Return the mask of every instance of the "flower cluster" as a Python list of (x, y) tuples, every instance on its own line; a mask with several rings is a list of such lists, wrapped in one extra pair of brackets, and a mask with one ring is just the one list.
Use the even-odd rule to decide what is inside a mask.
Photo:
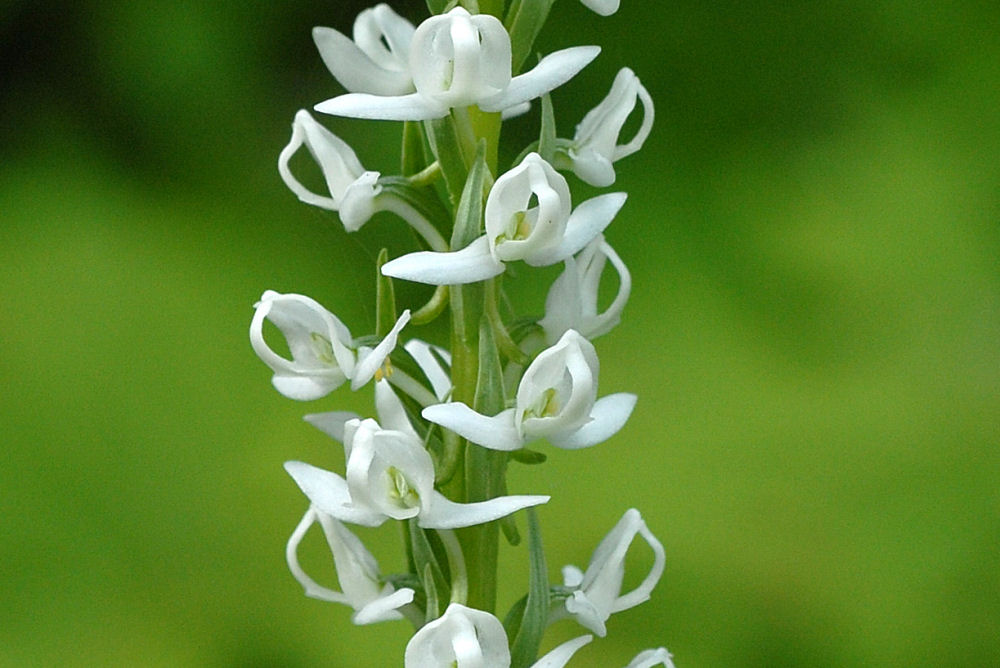
[[(291, 139), (278, 158), (279, 174), (301, 201), (337, 213), (346, 231), (354, 233), (381, 211), (397, 215), (417, 232), (419, 247), (390, 260), (383, 249), (378, 262), (374, 334), (356, 338), (341, 320), (309, 296), (264, 291), (249, 327), (252, 347), (273, 373), (272, 384), (283, 396), (303, 402), (321, 399), (346, 383), (354, 391), (373, 384), (373, 416), (338, 411), (306, 414), (306, 421), (343, 445), (343, 474), (294, 460), (284, 466), (310, 503), (287, 545), (288, 567), (310, 597), (350, 605), (357, 625), (406, 618), (416, 627), (403, 659), (407, 667), (559, 668), (595, 636), (605, 637), (610, 616), (646, 601), (664, 571), (665, 551), (637, 509), (628, 509), (595, 550), (585, 570), (565, 565), (562, 585), (549, 585), (536, 508), (550, 500), (547, 494), (508, 494), (506, 472), (509, 464), (540, 464), (546, 455), (528, 448), (539, 441), (568, 450), (601, 444), (624, 427), (636, 403), (635, 394), (598, 392), (600, 363), (592, 341), (618, 324), (631, 290), (631, 275), (603, 234), (627, 201), (625, 192), (605, 193), (574, 203), (567, 174), (600, 189), (616, 182), (614, 163), (640, 149), (652, 128), (653, 108), (649, 94), (630, 68), (619, 71), (607, 96), (582, 118), (572, 139), (557, 137), (549, 93), (572, 79), (601, 52), (597, 46), (577, 46), (542, 56), (529, 70), (520, 73), (554, 0), (499, 2), (495, 13), (478, 13), (479, 3), (427, 0), (433, 16), (415, 26), (383, 3), (359, 13), (350, 37), (327, 27), (312, 32), (323, 63), (347, 92), (314, 106), (321, 114), (404, 122), (401, 176), (366, 170), (352, 148), (303, 109), (294, 116)], [(501, 532), (514, 545), (521, 540), (513, 515), (524, 509), (527, 519), (529, 591), (501, 621), (496, 615), (497, 545)], [(549, 287), (543, 315), (528, 318), (514, 313), (501, 285), (510, 264), (527, 265), (508, 280), (533, 280), (533, 268), (561, 264), (564, 270)], [(525, 113), (539, 98), (542, 112), (539, 136), (506, 171), (499, 168), (497, 146), (503, 119)], [(406, 571), (387, 575), (350, 526), (377, 527), (389, 522), (403, 525)], [(329, 547), (341, 591), (319, 584), (299, 564), (298, 545), (317, 523)], [(637, 586), (623, 593), (626, 557), (638, 536), (652, 550), (652, 565)], [(590, 631), (537, 657), (547, 625), (568, 618)], [(435, 286), (426, 304), (397, 312), (393, 279)], [(304, 146), (322, 173), (326, 191), (313, 193), (293, 172), (292, 162)], [(450, 319), (451, 340), (444, 347), (413, 336), (414, 330), (444, 315)], [(672, 666), (670, 653), (662, 648), (641, 652), (626, 668)], [(609, 261), (616, 274), (617, 294), (602, 310), (599, 287)], [(582, 0), (585, 6), (606, 17), (618, 10), (618, 0)], [(642, 110), (636, 133), (625, 142), (619, 136), (639, 104)]]

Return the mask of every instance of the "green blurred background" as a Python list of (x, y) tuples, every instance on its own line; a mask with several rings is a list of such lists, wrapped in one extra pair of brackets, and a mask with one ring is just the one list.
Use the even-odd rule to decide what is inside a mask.
[[(629, 505), (639, 507), (668, 550), (667, 571), (651, 602), (611, 618), (609, 637), (581, 651), (572, 666), (623, 666), (642, 647), (667, 645), (680, 666), (997, 666), (1000, 631), (1000, 6), (994, 2), (916, 3), (893, 0), (624, 3), (618, 15), (602, 20), (572, 0), (561, 0), (543, 48), (600, 42), (603, 56), (553, 98), (564, 137), (625, 64), (637, 71), (657, 102), (657, 126), (642, 152), (620, 163), (618, 184), (631, 198), (608, 235), (635, 275), (634, 293), (621, 326), (599, 342), (603, 393), (632, 389), (641, 396), (636, 413), (620, 436), (589, 451), (551, 454), (547, 466), (514, 474), (518, 491), (554, 494), (541, 515), (553, 578), (563, 563), (585, 564), (594, 545)], [(264, 289), (311, 294), (361, 334), (373, 326), (371, 259), (402, 228), (386, 219), (348, 237), (334, 215), (300, 204), (283, 186), (274, 167), (295, 111), (340, 92), (313, 50), (309, 30), (316, 24), (350, 30), (357, 2), (0, 3), (0, 280), (2, 465), (0, 472), (0, 665), (400, 666), (406, 623), (353, 628), (346, 608), (305, 598), (284, 565), (283, 546), (306, 503), (280, 466), (288, 458), (338, 468), (340, 448), (300, 420), (302, 413), (341, 408), (368, 411), (370, 395), (344, 390), (305, 406), (279, 397), (247, 342), (251, 305)], [(370, 168), (393, 172), (397, 125), (330, 121)], [(401, 567), (390, 526), (367, 534), (386, 571)], [(504, 552), (514, 575), (500, 598), (511, 603), (526, 578), (523, 549)], [(326, 565), (318, 539), (304, 550), (313, 570)], [(650, 557), (638, 548), (628, 582), (636, 582)], [(578, 634), (572, 623), (560, 622), (547, 644)], [(393, 3), (418, 21), (422, 2)], [(512, 125), (511, 136), (532, 129), (531, 118)], [(415, 302), (424, 293), (404, 287), (401, 299)]]

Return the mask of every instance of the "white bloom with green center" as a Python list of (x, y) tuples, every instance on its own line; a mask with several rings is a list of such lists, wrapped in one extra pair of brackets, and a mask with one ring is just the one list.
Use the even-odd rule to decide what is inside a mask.
[(392, 96), (414, 92), (413, 80), (409, 68), (409, 51), (415, 28), (409, 21), (395, 13), (388, 5), (382, 3), (358, 13), (353, 26), (353, 40), (331, 28), (319, 27), (313, 28), (313, 38), (322, 59), (331, 73), (349, 92)]
[(565, 178), (537, 153), (530, 153), (519, 165), (500, 176), (493, 185), (487, 198), (484, 214), (486, 233), (463, 249), (451, 252), (420, 251), (397, 258), (383, 265), (382, 272), (386, 276), (435, 285), (462, 284), (485, 280), (504, 272), (506, 262), (521, 260), (532, 266), (546, 266), (562, 261), (583, 249), (609, 225), (626, 200), (626, 193), (609, 193), (592, 198), (573, 208), (569, 188)]
[(550, 91), (568, 81), (599, 54), (600, 50), (597, 46), (572, 47), (547, 55), (531, 71), (512, 77), (510, 37), (499, 20), (489, 15), (472, 15), (462, 7), (455, 7), (446, 14), (430, 17), (418, 26), (410, 43), (408, 60), (415, 91), (407, 94), (396, 94), (354, 92), (336, 97), (316, 105), (316, 111), (338, 116), (390, 120), (427, 120), (446, 117), (452, 108), (476, 105), (485, 112), (498, 112), (517, 107)]
[(359, 419), (347, 413), (333, 413), (308, 416), (310, 422), (328, 434), (343, 441), (347, 464), (345, 478), (302, 462), (286, 462), (285, 468), (317, 509), (342, 521), (367, 526), (378, 526), (390, 519), (402, 520), (416, 518), (421, 528), (452, 529), (487, 523), (528, 507), (546, 503), (550, 496), (524, 495), (503, 496), (476, 503), (455, 503), (434, 489), (434, 466), (430, 455), (409, 422), (402, 404), (384, 380), (376, 385), (376, 401), (380, 419), (388, 429), (372, 419)]
[[(564, 608), (553, 612), (549, 618), (554, 621), (562, 616), (571, 616), (585, 627), (601, 637), (606, 636), (606, 622), (612, 613), (623, 611), (647, 601), (663, 573), (665, 562), (665, 554), (663, 546), (649, 530), (637, 509), (629, 509), (610, 532), (603, 539), (594, 552), (585, 573), (571, 564), (563, 568), (564, 585), (572, 590), (571, 596), (565, 599)], [(622, 594), (621, 590), (624, 577), (626, 555), (637, 534), (642, 537), (654, 552), (654, 561), (648, 573), (641, 583), (632, 591)]]
[[(404, 668), (509, 668), (511, 660), (507, 637), (502, 624), (493, 614), (452, 602), (441, 617), (426, 624), (411, 638), (406, 648), (404, 660)], [(588, 635), (568, 641), (557, 647), (533, 664), (530, 668), (563, 668), (577, 650), (591, 641), (592, 637)]]
[[(544, 330), (547, 343), (551, 344), (557, 340), (569, 329), (575, 329), (590, 340), (608, 332), (618, 324), (631, 291), (631, 275), (624, 263), (610, 245), (600, 235), (574, 257), (566, 259), (564, 272), (551, 284), (546, 300), (545, 315), (538, 323)], [(598, 313), (598, 294), (602, 275), (608, 259), (618, 274), (618, 291), (611, 304), (602, 312)]]
[(613, 394), (597, 399), (597, 386), (599, 363), (593, 345), (575, 330), (568, 330), (555, 345), (540, 353), (525, 370), (517, 390), (515, 406), (492, 416), (482, 415), (460, 401), (429, 406), (421, 412), (424, 418), (451, 430), (465, 438), (484, 447), (497, 450), (516, 450), (531, 441), (544, 438), (557, 447), (575, 449), (591, 446), (604, 441), (623, 427), (635, 405), (636, 396), (628, 393)]
[[(560, 148), (554, 159), (556, 166), (562, 169), (570, 169), (584, 182), (597, 187), (606, 187), (614, 184), (616, 176), (613, 163), (640, 150), (651, 130), (654, 119), (654, 107), (649, 93), (631, 69), (623, 67), (618, 73), (607, 96), (594, 108), (587, 113), (577, 127), (575, 135), (568, 147)], [(619, 137), (623, 127), (638, 101), (642, 103), (643, 117), (640, 125), (632, 139), (620, 145)]]
[[(404, 311), (391, 330), (375, 348), (361, 346), (355, 351), (349, 330), (337, 317), (311, 298), (297, 294), (283, 294), (268, 290), (255, 305), (256, 310), (250, 326), (250, 339), (254, 351), (273, 370), (272, 384), (282, 395), (295, 400), (312, 400), (324, 397), (349, 379), (354, 390), (364, 385), (385, 368), (389, 354), (395, 346), (400, 331), (410, 319), (410, 311)], [(265, 339), (263, 330), (265, 321), (271, 321), (285, 337), (292, 359), (287, 359), (273, 350)]]
[[(286, 185), (305, 203), (338, 212), (347, 231), (356, 231), (378, 210), (375, 201), (382, 189), (378, 182), (379, 172), (365, 170), (349, 145), (321, 125), (304, 109), (295, 114), (290, 142), (280, 153), (278, 162), (279, 172)], [(292, 156), (304, 145), (320, 167), (330, 196), (314, 193), (304, 186), (292, 173), (288, 163)]]
[[(349, 605), (355, 611), (351, 619), (358, 625), (403, 618), (398, 609), (412, 602), (415, 591), (410, 588), (395, 589), (391, 584), (382, 582), (377, 561), (357, 537), (336, 519), (311, 506), (290, 538), (286, 548), (286, 559), (292, 574), (304, 588), (306, 595), (317, 599)], [(343, 591), (339, 592), (320, 585), (303, 570), (298, 559), (298, 546), (312, 524), (316, 522), (320, 524), (332, 554), (339, 583)]]

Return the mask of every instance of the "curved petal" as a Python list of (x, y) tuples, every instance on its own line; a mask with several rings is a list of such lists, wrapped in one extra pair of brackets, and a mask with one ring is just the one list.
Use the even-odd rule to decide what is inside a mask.
[(530, 667), (532, 668), (563, 668), (578, 649), (588, 644), (593, 640), (593, 636), (588, 634), (576, 638), (563, 643), (552, 650), (541, 658)]
[(318, 584), (302, 569), (297, 556), (298, 545), (312, 524), (317, 521), (318, 514), (315, 508), (311, 506), (293, 532), (286, 545), (286, 559), (289, 569), (295, 578), (303, 587), (306, 596), (322, 600), (350, 605), (350, 600), (344, 593), (335, 591)]
[(419, 437), (408, 419), (404, 406), (387, 380), (380, 380), (375, 383), (375, 404), (380, 424), (384, 429), (404, 432), (419, 441)]
[(654, 536), (640, 516), (636, 529), (654, 552), (654, 562), (647, 575), (639, 585), (631, 591), (618, 597), (611, 608), (611, 613), (622, 611), (643, 603), (650, 598), (650, 594), (662, 576), (665, 566), (665, 551), (661, 542)]
[(436, 404), (423, 409), (422, 414), (424, 418), (449, 430), (479, 445), (493, 450), (512, 451), (522, 447), (523, 442), (514, 422), (515, 409), (507, 409), (494, 416), (485, 416), (477, 412), (462, 402), (452, 402), (443, 404)]
[(577, 622), (600, 637), (607, 636), (606, 621), (609, 615), (604, 611), (598, 609), (594, 602), (590, 600), (583, 591), (574, 591), (571, 596), (565, 599), (565, 608)]
[(657, 665), (661, 665), (667, 668), (675, 668), (671, 655), (665, 648), (648, 649), (639, 653), (625, 668), (651, 668)]
[(441, 617), (426, 624), (412, 636), (406, 647), (404, 658), (405, 668), (435, 668), (449, 666), (484, 668), (509, 668), (511, 660), (506, 634), (500, 621), (490, 613), (466, 607), (458, 603), (451, 603)]
[(322, 102), (314, 106), (315, 110), (321, 113), (337, 116), (376, 120), (429, 120), (445, 117), (449, 112), (449, 107), (440, 104), (418, 93), (396, 96), (383, 96), (360, 93), (349, 93)]
[(591, 446), (603, 442), (619, 431), (627, 421), (635, 405), (637, 399), (636, 395), (625, 393), (617, 393), (600, 398), (595, 403), (591, 413), (591, 420), (575, 431), (550, 435), (546, 437), (552, 445), (566, 449), (577, 449)]
[(502, 92), (479, 101), (478, 105), (483, 111), (496, 112), (518, 105), (541, 96), (570, 80), (600, 54), (600, 46), (579, 46), (561, 50), (546, 56), (531, 70), (513, 78)]
[(620, 0), (581, 0), (585, 6), (602, 16), (610, 16), (619, 10)]
[(522, 509), (546, 503), (552, 497), (543, 495), (518, 495), (497, 497), (486, 501), (471, 503), (456, 503), (435, 491), (430, 503), (419, 516), (418, 525), (424, 528), (447, 529), (462, 528), (486, 523), (504, 517)]
[(284, 467), (307, 497), (317, 509), (339, 520), (364, 526), (378, 526), (385, 522), (385, 516), (366, 509), (353, 506), (346, 481), (338, 475), (299, 461), (290, 461), (285, 463)]
[(360, 416), (352, 412), (340, 411), (334, 411), (332, 412), (309, 414), (305, 415), (303, 419), (310, 424), (339, 442), (343, 443), (345, 439), (344, 431), (346, 422), (353, 419), (360, 419)]
[(381, 270), (383, 275), (431, 285), (451, 285), (471, 283), (488, 279), (503, 273), (505, 265), (494, 260), (491, 254), (487, 238), (483, 236), (475, 240), (465, 248), (457, 251), (445, 252), (422, 251), (408, 254), (392, 260), (384, 264)]
[(410, 312), (407, 308), (400, 316), (390, 331), (375, 348), (365, 352), (359, 352), (359, 357), (351, 379), (351, 390), (356, 390), (364, 385), (374, 377), (396, 345), (400, 330), (410, 321)]
[(435, 395), (439, 401), (443, 401), (453, 387), (449, 373), (444, 369), (432, 350), (438, 354), (441, 358), (450, 363), (450, 353), (446, 349), (434, 346), (418, 339), (411, 339), (404, 344), (404, 348), (415, 360), (430, 382)]
[(413, 588), (402, 588), (387, 595), (373, 600), (365, 605), (354, 614), (351, 620), (358, 625), (364, 625), (384, 621), (399, 620), (402, 616), (397, 609), (412, 602), (415, 594)]
[(525, 262), (533, 266), (546, 266), (565, 259), (577, 253), (600, 234), (612, 221), (627, 199), (627, 193), (619, 192), (597, 196), (586, 201), (577, 206), (570, 215), (562, 241), (558, 246), (541, 249), (525, 258)]
[(345, 89), (352, 92), (373, 94), (383, 96), (401, 95), (414, 90), (409, 72), (387, 69), (376, 63), (352, 40), (334, 29), (323, 27), (315, 27), (312, 33), (315, 44), (325, 65), (330, 72)]

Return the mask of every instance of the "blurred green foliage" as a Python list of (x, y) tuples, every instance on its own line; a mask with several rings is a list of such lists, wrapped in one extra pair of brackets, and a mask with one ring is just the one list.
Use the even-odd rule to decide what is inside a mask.
[[(628, 505), (638, 506), (668, 549), (668, 570), (651, 603), (613, 617), (609, 637), (580, 652), (573, 666), (619, 666), (643, 647), (667, 645), (681, 666), (993, 665), (1000, 648), (1000, 103), (1000, 10), (994, 2), (624, 2), (619, 14), (604, 20), (568, 0), (557, 4), (545, 47), (600, 43), (601, 59), (552, 97), (564, 137), (624, 64), (638, 72), (657, 102), (657, 125), (643, 152), (619, 164), (619, 184), (631, 198), (608, 235), (636, 278), (624, 324), (600, 342), (603, 392), (634, 390), (641, 400), (629, 426), (611, 442), (580, 453), (551, 452), (546, 466), (515, 473), (519, 491), (554, 495), (540, 514), (550, 565), (585, 564), (594, 545)], [(300, 204), (283, 188), (274, 165), (295, 111), (338, 93), (308, 37), (315, 23), (347, 29), (363, 3), (32, 3), (10, 0), (0, 10), (0, 250), (3, 465), (0, 469), (0, 665), (400, 666), (406, 625), (353, 628), (347, 609), (306, 599), (285, 568), (282, 549), (306, 502), (279, 466), (289, 458), (340, 467), (338, 447), (299, 419), (303, 413), (337, 408), (367, 411), (369, 396), (342, 391), (312, 406), (293, 404), (274, 393), (246, 338), (252, 303), (265, 288), (309, 294), (338, 313), (358, 334), (373, 326), (371, 265), (379, 246), (402, 252), (395, 222), (379, 221), (348, 237), (332, 215)], [(399, 129), (391, 124), (330, 121), (369, 167), (391, 171)], [(515, 577), (501, 599), (512, 603), (527, 580), (524, 548), (502, 555)], [(366, 534), (388, 571), (400, 566), (391, 529)], [(531, 118), (511, 125), (512, 142), (534, 130)], [(327, 564), (317, 540), (306, 555), (319, 570)], [(562, 621), (547, 642), (578, 633)], [(423, 2), (394, 5), (419, 20)], [(422, 297), (420, 289), (400, 285), (400, 301)]]

